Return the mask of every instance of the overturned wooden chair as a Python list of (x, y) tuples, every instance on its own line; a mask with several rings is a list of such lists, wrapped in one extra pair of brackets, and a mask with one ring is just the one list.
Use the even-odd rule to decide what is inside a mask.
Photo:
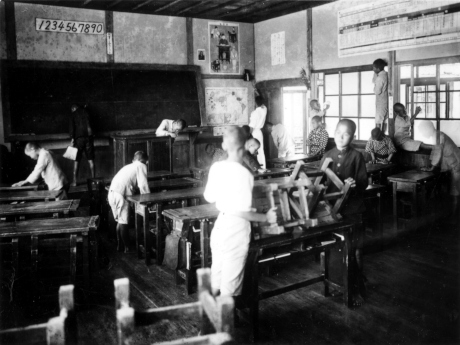
[(59, 345), (73, 345), (77, 344), (77, 337), (78, 333), (73, 294), (74, 288), (73, 284), (59, 287), (59, 302), (60, 312), (59, 316), (51, 318), (47, 323), (39, 324), (26, 327), (5, 330), (0, 332), (0, 344), (36, 344)]
[(139, 327), (153, 325), (163, 320), (180, 320), (186, 317), (198, 317), (201, 319), (200, 330), (201, 336), (164, 343), (161, 344), (225, 344), (230, 342), (233, 334), (234, 326), (234, 302), (232, 297), (228, 296), (213, 297), (211, 288), (210, 268), (197, 270), (198, 290), (199, 301), (193, 303), (150, 309), (140, 311), (134, 309), (129, 306), (129, 280), (126, 278), (114, 280), (115, 292), (117, 325), (118, 341), (118, 345), (126, 345), (130, 344), (135, 329)]

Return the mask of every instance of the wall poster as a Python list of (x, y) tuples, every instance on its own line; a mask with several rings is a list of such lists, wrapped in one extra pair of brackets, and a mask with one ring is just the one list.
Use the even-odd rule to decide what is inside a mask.
[(236, 75), (240, 74), (240, 69), (239, 28), (239, 24), (235, 23), (209, 22), (208, 25), (209, 48), (210, 74), (225, 74)]
[(362, 4), (338, 12), (338, 57), (358, 55), (374, 52), (404, 49), (440, 44), (460, 42), (460, 0), (383, 0)]
[(249, 119), (248, 114), (248, 88), (215, 87), (205, 87), (206, 122), (202, 124), (214, 126), (219, 125), (241, 125), (248, 124)]
[(274, 33), (271, 36), (271, 62), (272, 66), (277, 65), (285, 64), (286, 63), (285, 54), (285, 33), (283, 30), (282, 32)]

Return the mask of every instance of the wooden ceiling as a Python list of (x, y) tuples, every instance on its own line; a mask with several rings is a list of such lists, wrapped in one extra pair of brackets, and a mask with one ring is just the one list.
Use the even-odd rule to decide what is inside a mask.
[(266, 0), (262, 1), (252, 0), (56, 0), (52, 1), (32, 0), (2, 0), (6, 2), (19, 2), (57, 6), (103, 10), (171, 16), (187, 17), (209, 19), (223, 21), (230, 21), (254, 23), (303, 10), (330, 2), (335, 0), (322, 0), (318, 1), (306, 0)]

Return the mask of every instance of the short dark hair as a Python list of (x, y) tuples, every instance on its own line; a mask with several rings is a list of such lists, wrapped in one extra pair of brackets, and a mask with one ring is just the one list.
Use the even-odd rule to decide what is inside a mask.
[(186, 121), (182, 119), (179, 119), (174, 121), (175, 122), (182, 128), (180, 129), (183, 129), (187, 127)]
[(380, 128), (378, 127), (374, 128), (371, 132), (371, 136), (373, 140), (377, 140), (380, 141), (383, 133), (382, 132)]
[(378, 59), (374, 61), (373, 64), (376, 67), (380, 70), (384, 70), (384, 67), (387, 66), (387, 62), (382, 59)]
[(404, 108), (406, 107), (402, 104), (397, 102), (397, 104), (396, 102), (393, 106), (393, 110), (396, 114), (396, 109), (397, 107)]
[(349, 119), (343, 119), (338, 122), (337, 127), (342, 124), (343, 125), (347, 126), (350, 129), (351, 133), (350, 133), (352, 137), (355, 135), (356, 130), (356, 126), (355, 122)]
[(257, 106), (260, 106), (264, 104), (264, 98), (261, 96), (256, 96), (255, 98), (255, 102)]
[(135, 152), (133, 160), (136, 161), (148, 161), (148, 155), (143, 151), (138, 151), (136, 152)]
[(40, 144), (36, 143), (38, 142), (32, 141), (30, 142), (28, 142), (25, 147), (25, 151), (36, 150), (40, 149), (41, 148)]

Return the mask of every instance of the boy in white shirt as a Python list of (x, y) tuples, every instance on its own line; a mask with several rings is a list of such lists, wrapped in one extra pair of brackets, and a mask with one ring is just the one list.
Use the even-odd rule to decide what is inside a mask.
[(209, 202), (215, 202), (217, 208), (220, 212), (211, 235), (210, 244), (213, 260), (211, 269), (213, 290), (217, 293), (220, 289), (221, 295), (237, 296), (241, 294), (245, 263), (247, 258), (251, 231), (250, 221), (275, 223), (276, 219), (275, 207), (264, 214), (252, 212), (252, 192), (254, 181), (252, 174), (242, 165), (246, 135), (241, 128), (233, 126), (227, 128), (224, 133), (222, 147), (228, 153), (228, 157), (225, 161), (217, 162), (211, 166), (207, 184), (204, 194), (205, 199)]
[(63, 200), (67, 199), (67, 193), (69, 186), (67, 178), (61, 169), (54, 154), (54, 153), (43, 148), (36, 142), (28, 142), (25, 147), (25, 154), (34, 160), (38, 161), (32, 173), (28, 176), (26, 180), (13, 184), (13, 187), (19, 187), (29, 183), (33, 184), (41, 177), (44, 179), (50, 191), (57, 191), (62, 190), (63, 192), (59, 199)]
[(146, 164), (148, 160), (148, 156), (142, 151), (137, 151), (134, 155), (133, 162), (125, 166), (116, 174), (111, 183), (108, 196), (108, 200), (112, 210), (114, 218), (117, 222), (117, 236), (118, 244), (117, 248), (120, 252), (122, 249), (121, 242), (123, 242), (125, 253), (129, 251), (129, 229), (128, 225), (129, 213), (129, 204), (126, 197), (137, 193), (137, 188), (143, 194), (150, 193), (147, 177), (147, 168)]
[(183, 119), (173, 120), (164, 119), (161, 123), (159, 127), (157, 129), (155, 133), (158, 136), (168, 136), (168, 135), (174, 138), (176, 138), (179, 131), (183, 129), (187, 126), (185, 121)]
[(274, 125), (270, 122), (266, 122), (266, 129), (271, 135), (276, 146), (278, 150), (278, 158), (283, 158), (289, 156), (295, 155), (295, 143), (292, 137), (287, 131), (283, 124)]

